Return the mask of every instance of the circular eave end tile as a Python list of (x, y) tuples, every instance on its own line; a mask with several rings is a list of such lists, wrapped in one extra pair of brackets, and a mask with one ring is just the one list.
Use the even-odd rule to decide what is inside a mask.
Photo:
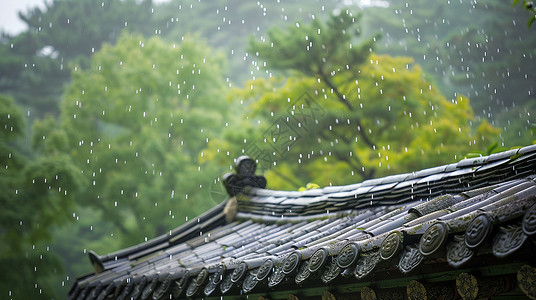
[(423, 256), (427, 256), (432, 254), (443, 246), (448, 236), (448, 227), (445, 223), (441, 222), (436, 222), (427, 229), (422, 236), (419, 242), (419, 250)]
[(247, 265), (245, 262), (241, 262), (238, 267), (236, 269), (235, 268), (231, 274), (231, 280), (234, 284), (235, 283), (242, 279), (246, 273), (248, 269)]
[(257, 271), (256, 278), (259, 281), (261, 281), (268, 277), (268, 276), (272, 270), (274, 264), (272, 260), (273, 259), (266, 259), (263, 264), (259, 267)]
[(199, 287), (203, 285), (206, 281), (208, 278), (209, 273), (207, 269), (205, 268), (203, 268), (197, 276), (195, 280), (196, 285)]
[(483, 213), (478, 215), (471, 221), (466, 229), (464, 236), (466, 246), (471, 249), (474, 249), (481, 245), (490, 235), (492, 226), (492, 222), (490, 217), (486, 214)]
[(343, 269), (347, 268), (351, 266), (357, 261), (359, 254), (359, 248), (358, 244), (351, 242), (347, 244), (338, 252), (338, 253), (336, 261), (337, 266)]
[(316, 250), (310, 258), (309, 261), (308, 268), (311, 273), (313, 273), (317, 271), (322, 267), (324, 266), (327, 260), (328, 255), (329, 255), (327, 250), (323, 248), (319, 248), (321, 249)]
[(298, 251), (294, 251), (285, 258), (282, 265), (282, 272), (287, 275), (297, 270), (298, 266), (300, 263), (301, 259), (301, 255)]
[(403, 236), (399, 231), (395, 231), (391, 233), (382, 241), (382, 243), (380, 247), (380, 257), (384, 260), (388, 260), (395, 256), (400, 250), (402, 247)]

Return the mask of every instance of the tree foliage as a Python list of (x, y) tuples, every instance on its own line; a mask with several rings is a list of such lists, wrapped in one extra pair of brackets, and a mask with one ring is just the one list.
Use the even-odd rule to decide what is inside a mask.
[(0, 184), (3, 191), (0, 196), (0, 204), (5, 208), (2, 212), (0, 237), (3, 247), (15, 252), (20, 251), (25, 242), (40, 242), (48, 237), (51, 226), (64, 222), (68, 219), (69, 210), (72, 206), (72, 194), (76, 193), (82, 185), (82, 179), (78, 170), (65, 155), (56, 154), (45, 157), (41, 156), (30, 158), (23, 156), (16, 148), (15, 138), (24, 136), (24, 121), (20, 108), (14, 105), (13, 100), (4, 96), (0, 96), (0, 121), (2, 125), (0, 144), (2, 170), (0, 176)]
[(536, 65), (536, 37), (526, 25), (527, 16), (522, 6), (512, 7), (512, 2), (496, 0), (488, 0), (479, 2), (463, 1), (414, 1), (410, 3), (406, 1), (389, 1), (389, 7), (371, 7), (365, 9), (364, 18), (367, 25), (367, 31), (381, 31), (384, 38), (377, 44), (376, 51), (383, 54), (409, 56), (413, 57), (438, 88), (448, 96), (460, 93), (468, 96), (477, 115), (487, 119), (495, 126), (503, 128), (501, 139), (504, 145), (514, 146), (531, 143), (535, 138), (530, 130), (519, 130), (518, 127), (526, 127), (526, 123), (535, 123), (531, 111), (535, 90), (534, 81), (531, 77), (532, 71)]
[[(473, 114), (473, 110), (503, 129), (500, 138), (512, 145), (534, 141), (534, 83), (531, 76), (535, 57), (534, 36), (526, 27), (526, 11), (507, 2), (492, 0), (473, 2), (389, 1), (389, 8), (365, 7), (362, 28), (357, 27), (360, 18), (347, 12), (330, 17), (328, 13), (344, 3), (336, 1), (306, 5), (299, 1), (254, 2), (200, 1), (195, 0), (160, 2), (127, 0), (65, 1), (57, 0), (19, 15), (29, 29), (15, 36), (0, 36), (0, 92), (15, 98), (0, 97), (0, 207), (0, 265), (19, 272), (0, 275), (0, 291), (19, 299), (60, 298), (68, 291), (59, 282), (90, 271), (84, 249), (106, 252), (124, 247), (169, 230), (227, 196), (217, 177), (227, 171), (237, 156), (247, 153), (258, 160), (271, 188), (294, 189), (303, 186), (355, 183), (367, 178), (415, 170), (458, 160), (465, 153), (488, 154), (497, 143), (497, 129)], [(244, 83), (244, 88), (234, 90), (228, 103), (224, 101), (227, 86)], [(223, 55), (207, 49), (207, 44), (222, 51), (231, 64), (226, 68)], [(168, 42), (147, 38), (155, 34)], [(65, 270), (55, 256), (61, 255)], [(54, 279), (55, 293), (49, 288)], [(51, 231), (56, 241), (50, 243)]]
[(251, 57), (246, 50), (249, 36), (253, 34), (259, 36), (264, 35), (270, 27), (292, 24), (298, 20), (308, 18), (312, 16), (322, 16), (334, 8), (335, 2), (328, 1), (314, 5), (305, 5), (300, 1), (271, 1), (263, 2), (244, 0), (236, 0), (232, 2), (225, 0), (199, 1), (194, 0), (182, 0), (163, 3), (155, 8), (154, 16), (158, 27), (158, 32), (169, 41), (179, 40), (183, 37), (193, 33), (198, 34), (204, 38), (211, 47), (225, 53), (229, 62), (229, 71), (226, 75), (235, 83), (240, 83), (254, 76), (259, 76), (260, 69), (253, 65)]
[(215, 176), (214, 169), (198, 165), (198, 157), (208, 141), (224, 127), (226, 112), (222, 71), (224, 67), (223, 58), (195, 40), (187, 38), (179, 44), (167, 44), (158, 38), (145, 39), (141, 36), (125, 34), (119, 38), (116, 46), (106, 45), (92, 58), (90, 67), (73, 73), (72, 83), (67, 89), (62, 103), (61, 126), (67, 136), (69, 153), (73, 160), (82, 170), (90, 185), (79, 200), (80, 204), (92, 207), (103, 212), (103, 218), (113, 223), (116, 228), (115, 236), (123, 240), (126, 245), (160, 234), (213, 205), (208, 197), (201, 196), (201, 186)]
[(269, 31), (265, 40), (250, 39), (250, 51), (269, 63), (268, 68), (280, 70), (295, 70), (307, 75), (318, 76), (325, 82), (331, 72), (345, 68), (349, 63), (362, 64), (366, 58), (366, 53), (370, 51), (373, 43), (372, 39), (360, 44), (354, 45), (356, 37), (360, 36), (360, 30), (356, 26), (358, 18), (349, 13), (345, 13), (338, 15), (332, 15), (325, 23), (317, 18), (313, 18), (311, 24), (302, 24), (298, 22), (284, 30), (276, 27)]
[(152, 1), (117, 0), (95, 1), (88, 0), (66, 1), (55, 0), (51, 2), (45, 2), (45, 8), (34, 7), (23, 13), (19, 13), (20, 19), (28, 26), (28, 30), (16, 36), (3, 35), (0, 39), (0, 92), (14, 96), (18, 103), (22, 104), (38, 117), (43, 117), (49, 114), (57, 115), (59, 111), (58, 104), (64, 89), (70, 78), (71, 64), (87, 66), (91, 55), (99, 49), (104, 42), (114, 43), (123, 29), (148, 35), (154, 31), (151, 11)]
[[(306, 182), (314, 182), (321, 185), (349, 183), (384, 175), (415, 170), (453, 161), (462, 157), (470, 149), (484, 146), (499, 132), (484, 120), (473, 130), (474, 115), (467, 97), (458, 96), (450, 101), (426, 79), (420, 67), (411, 58), (371, 54), (372, 41), (354, 45), (358, 33), (355, 29), (356, 19), (348, 12), (333, 16), (325, 25), (317, 21), (292, 27), (283, 32), (277, 29), (270, 33), (265, 41), (252, 42), (250, 51), (266, 62), (266, 66), (288, 71), (286, 78), (259, 79), (248, 82), (245, 88), (234, 92), (234, 98), (250, 104), (252, 112), (244, 123), (259, 132), (244, 143), (226, 143), (236, 153), (244, 152), (265, 162), (270, 187), (295, 189)], [(293, 53), (307, 53), (308, 48), (311, 55), (289, 55)]]
[[(523, 0), (523, 5), (527, 11), (529, 11), (531, 14), (528, 20), (527, 21), (527, 27), (531, 27), (533, 22), (536, 20), (536, 9), (534, 6), (534, 5), (533, 1), (525, 0)], [(522, 0), (513, 0), (513, 6), (516, 6)]]
[[(0, 208), (0, 263), (13, 272), (4, 272), (0, 277), (0, 289), (3, 295), (7, 295), (8, 291), (16, 298), (52, 297), (51, 289), (42, 290), (46, 285), (46, 277), (61, 270), (61, 263), (55, 255), (49, 252), (50, 248), (42, 245), (50, 241), (53, 226), (67, 223), (70, 219), (69, 215), (73, 206), (73, 197), (83, 185), (83, 180), (78, 169), (73, 165), (69, 157), (59, 154), (29, 157), (22, 153), (19, 142), (25, 136), (25, 121), (21, 110), (10, 97), (0, 96), (0, 162), (2, 167), (0, 171)], [(29, 282), (34, 283), (35, 289), (29, 289), (24, 285)]]
[(45, 2), (46, 7), (42, 9), (37, 7), (30, 10), (26, 13), (20, 13), (19, 16), (23, 22), (27, 24), (35, 36), (35, 40), (40, 46), (51, 46), (58, 56), (66, 60), (75, 59), (78, 63), (85, 66), (91, 54), (99, 50), (102, 44), (106, 42), (115, 42), (124, 29), (137, 33), (148, 34), (154, 30), (151, 24), (151, 12), (152, 0), (137, 1), (131, 0), (122, 1), (118, 0), (94, 1), (87, 0), (67, 1), (55, 0), (51, 2)]

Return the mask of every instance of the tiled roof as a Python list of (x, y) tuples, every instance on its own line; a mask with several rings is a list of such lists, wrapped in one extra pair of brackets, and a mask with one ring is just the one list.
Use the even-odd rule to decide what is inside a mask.
[[(432, 284), (439, 287), (455, 280), (461, 280), (457, 292), (466, 300), (475, 291), (464, 287), (471, 286), (474, 272), (486, 280), (512, 280), (518, 283), (513, 289), (521, 290), (530, 297), (535, 297), (534, 269), (526, 267), (535, 262), (533, 237), (536, 232), (536, 145), (485, 156), (463, 160), (457, 163), (410, 173), (369, 180), (357, 184), (302, 191), (278, 191), (263, 189), (263, 179), (252, 171), (231, 175), (231, 182), (238, 184), (226, 188), (234, 196), (198, 217), (164, 235), (139, 245), (102, 256), (89, 252), (96, 273), (78, 279), (69, 293), (70, 299), (156, 299), (241, 297), (245, 294), (273, 299), (288, 298), (288, 294), (298, 294), (307, 297), (335, 291), (340, 294), (358, 293), (365, 299), (374, 294), (404, 286), (404, 294)], [(522, 285), (523, 280), (532, 282), (532, 295), (530, 285)]]

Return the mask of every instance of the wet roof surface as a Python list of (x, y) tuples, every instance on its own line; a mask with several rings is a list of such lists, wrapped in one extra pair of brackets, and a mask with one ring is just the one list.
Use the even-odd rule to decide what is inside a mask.
[(371, 180), (356, 184), (297, 192), (275, 191), (257, 188), (246, 188), (241, 193), (208, 211), (200, 217), (148, 242), (105, 255), (89, 254), (97, 273), (77, 279), (70, 292), (70, 299), (162, 299), (260, 293), (281, 288), (296, 289), (304, 285), (329, 285), (338, 281), (363, 281), (380, 269), (396, 270), (400, 276), (413, 272), (427, 261), (442, 261), (452, 268), (463, 266), (483, 252), (498, 258), (510, 257), (528, 244), (526, 240), (536, 233), (536, 145), (463, 161), (454, 164)]

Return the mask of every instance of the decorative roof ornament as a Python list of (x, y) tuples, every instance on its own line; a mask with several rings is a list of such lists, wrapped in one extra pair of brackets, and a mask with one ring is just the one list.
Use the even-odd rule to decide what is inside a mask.
[(256, 162), (251, 158), (247, 156), (241, 156), (236, 159), (235, 168), (236, 174), (231, 172), (227, 173), (223, 176), (223, 183), (229, 196), (233, 197), (239, 194), (246, 187), (260, 188), (264, 189), (267, 183), (264, 176), (259, 176), (255, 175), (256, 167)]
[(522, 227), (523, 231), (526, 235), (531, 236), (535, 234), (536, 232), (536, 203), (525, 212), (525, 213), (522, 220)]
[(249, 271), (245, 276), (242, 286), (243, 291), (246, 293), (250, 292), (256, 286), (259, 281), (257, 278), (257, 274), (251, 271)]
[(500, 226), (499, 231), (496, 236), (493, 243), (492, 249), (493, 253), (496, 257), (503, 258), (511, 254), (520, 248), (528, 237), (523, 233), (521, 226), (515, 224), (511, 224), (506, 226)]
[(398, 265), (399, 270), (404, 274), (408, 273), (414, 269), (420, 264), (423, 259), (423, 256), (417, 247), (417, 245), (413, 245), (411, 246), (407, 246), (404, 250), (401, 255), (401, 258)]
[(342, 270), (338, 265), (337, 259), (331, 257), (331, 261), (327, 263), (325, 267), (323, 272), (320, 277), (322, 281), (323, 282), (327, 284), (333, 280), (340, 274)]
[(360, 280), (364, 278), (371, 273), (376, 266), (377, 264), (380, 260), (380, 256), (378, 251), (370, 251), (369, 253), (365, 254), (363, 254), (359, 260), (357, 262), (354, 272), (355, 277)]
[(309, 269), (309, 260), (305, 260), (299, 267), (298, 272), (295, 278), (296, 285), (297, 284), (301, 284), (311, 276), (311, 273)]
[(455, 235), (452, 240), (447, 246), (447, 253), (446, 255), (448, 263), (452, 266), (457, 268), (472, 258), (474, 251), (468, 248), (465, 242), (465, 235)]
[(234, 283), (232, 280), (232, 273), (234, 272), (231, 272), (231, 273), (225, 276), (220, 285), (220, 289), (223, 295), (224, 294), (228, 292), (228, 291), (232, 289)]
[(208, 279), (208, 283), (205, 287), (204, 292), (205, 296), (208, 296), (214, 292), (222, 280), (225, 273), (226, 268), (225, 265), (221, 264), (216, 268), (215, 274), (214, 272)]
[(281, 282), (282, 282), (285, 277), (285, 273), (283, 271), (283, 265), (282, 265), (277, 268), (272, 273), (269, 277), (268, 282), (268, 287), (273, 287), (277, 285)]

